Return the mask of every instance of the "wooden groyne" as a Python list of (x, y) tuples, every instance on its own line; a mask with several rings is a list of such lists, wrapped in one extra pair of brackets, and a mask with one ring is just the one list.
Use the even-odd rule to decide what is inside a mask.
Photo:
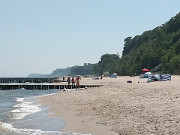
[(36, 78), (22, 77), (3, 77), (5, 78), (0, 78), (0, 83), (50, 83), (59, 82), (63, 82), (63, 80), (59, 80), (61, 79), (57, 77), (49, 78)]
[[(66, 85), (62, 84), (50, 83), (45, 84), (47, 83), (1, 83), (0, 86), (0, 90), (7, 90), (20, 89), (35, 90), (42, 90), (57, 89), (74, 89), (77, 87), (74, 85)], [(96, 87), (99, 87), (103, 85), (80, 85), (80, 88)]]

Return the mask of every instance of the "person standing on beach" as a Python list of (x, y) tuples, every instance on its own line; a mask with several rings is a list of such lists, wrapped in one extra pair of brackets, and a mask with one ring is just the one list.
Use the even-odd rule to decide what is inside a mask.
[(79, 90), (80, 86), (80, 82), (81, 78), (79, 74), (76, 79), (76, 88), (78, 88)]
[(63, 76), (63, 82), (65, 82), (65, 76)]
[(68, 85), (70, 85), (71, 81), (70, 77), (69, 75), (67, 79)]
[(75, 86), (75, 81), (74, 77), (72, 77), (71, 82), (72, 82), (72, 86)]

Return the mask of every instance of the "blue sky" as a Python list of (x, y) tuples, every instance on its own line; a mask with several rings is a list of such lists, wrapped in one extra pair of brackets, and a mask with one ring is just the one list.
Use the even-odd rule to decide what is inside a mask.
[(120, 56), (123, 49), (124, 43), (124, 39), (129, 36), (133, 37), (141, 34), (145, 31), (151, 30), (156, 27), (161, 25), (180, 12), (180, 0), (0, 0), (0, 77), (24, 77), (31, 73), (49, 74), (54, 70), (58, 68), (64, 68), (75, 65), (82, 65), (85, 63), (97, 63), (102, 55), (106, 53), (113, 54), (119, 52)]

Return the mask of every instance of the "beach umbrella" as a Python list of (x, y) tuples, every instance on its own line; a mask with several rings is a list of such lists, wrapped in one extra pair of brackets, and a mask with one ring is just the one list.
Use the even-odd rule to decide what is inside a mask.
[(150, 70), (148, 69), (144, 69), (146, 68), (142, 69), (142, 71), (148, 72)]

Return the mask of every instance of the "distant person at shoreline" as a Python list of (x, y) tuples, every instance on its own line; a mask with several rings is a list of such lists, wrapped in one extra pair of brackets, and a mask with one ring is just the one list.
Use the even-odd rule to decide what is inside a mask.
[(76, 79), (76, 88), (78, 88), (79, 90), (80, 86), (80, 82), (81, 78), (79, 74)]
[(67, 79), (68, 85), (70, 85), (71, 81), (70, 77), (69, 75)]
[(72, 82), (72, 86), (75, 86), (75, 81), (74, 77), (72, 77), (71, 82)]
[(65, 76), (63, 76), (63, 83), (65, 80)]

